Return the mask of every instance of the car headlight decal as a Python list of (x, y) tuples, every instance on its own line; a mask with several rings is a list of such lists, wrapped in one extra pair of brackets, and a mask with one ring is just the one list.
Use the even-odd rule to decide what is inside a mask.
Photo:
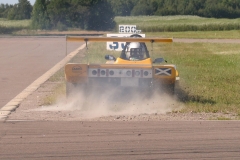
[(126, 73), (126, 74), (129, 78), (132, 74), (132, 73), (129, 69)]
[(96, 70), (92, 70), (92, 75), (96, 76), (97, 75), (97, 71)]
[(101, 76), (103, 76), (107, 73), (106, 72), (105, 70), (101, 70), (100, 74), (101, 72)]
[(148, 76), (149, 72), (148, 74), (148, 71), (144, 71), (143, 75), (144, 73), (144, 76)]
[(114, 75), (114, 71), (112, 70), (110, 70), (109, 75), (112, 76)]
[(146, 78), (152, 78), (152, 69), (120, 69), (118, 68), (114, 69), (96, 68), (90, 68), (88, 72), (89, 73), (89, 77), (110, 77), (121, 78), (126, 77)]

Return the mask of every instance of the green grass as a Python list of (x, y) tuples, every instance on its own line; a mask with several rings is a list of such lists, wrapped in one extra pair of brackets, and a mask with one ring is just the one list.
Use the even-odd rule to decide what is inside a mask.
[(172, 32), (172, 31), (176, 32), (187, 31), (216, 31), (235, 30), (239, 30), (240, 28), (240, 19), (222, 19), (210, 18), (206, 18), (195, 16), (130, 16), (128, 17), (115, 17), (115, 22), (116, 20), (117, 26), (122, 23), (122, 25), (127, 24), (137, 25), (137, 29), (141, 30), (144, 32)]
[(240, 113), (240, 80), (240, 74), (238, 70), (240, 67), (239, 60), (240, 62), (240, 46), (237, 44), (226, 44), (204, 43), (194, 43), (190, 44), (184, 43), (174, 43), (172, 47), (168, 49), (165, 48), (163, 53), (161, 55), (171, 63), (176, 64), (179, 71), (181, 79), (180, 84), (181, 91), (179, 91), (179, 96), (181, 101), (184, 102), (186, 107), (181, 111), (183, 112), (233, 112)]
[[(240, 35), (240, 18), (234, 19), (224, 19), (206, 18), (195, 16), (130, 16), (126, 17), (114, 17), (117, 24), (115, 29), (111, 32), (118, 32), (118, 25), (121, 24), (133, 25), (137, 25), (137, 29), (142, 30), (142, 33), (147, 33), (147, 36), (153, 36), (157, 35), (165, 37), (184, 38), (227, 38), (232, 38), (237, 39)], [(0, 34), (4, 34), (27, 35), (36, 35), (39, 33), (34, 30), (29, 30), (30, 26), (31, 20), (7, 20), (0, 17)], [(70, 27), (68, 30), (72, 30)]]
[(29, 27), (29, 26), (31, 22), (31, 20), (9, 20), (2, 18), (0, 18), (0, 26), (7, 27), (22, 27), (26, 28)]
[(27, 29), (29, 28), (31, 21), (32, 20), (9, 20), (1, 18), (0, 19), (0, 34), (10, 34), (17, 31)]
[[(158, 35), (162, 37), (185, 38), (197, 38), (204, 39), (202, 38), (213, 39), (238, 39), (240, 36), (240, 19), (224, 19), (206, 18), (195, 16), (131, 16), (127, 17), (114, 17), (117, 24), (115, 32), (118, 32), (118, 24), (125, 25), (136, 25), (138, 30), (142, 30), (142, 33), (147, 33), (145, 35), (149, 37)], [(236, 27), (230, 27), (234, 25)], [(201, 27), (203, 29), (198, 29)]]
[(147, 32), (146, 35), (148, 37), (155, 37), (157, 34), (160, 37), (179, 38), (183, 38), (198, 39), (239, 39), (240, 35), (240, 30), (231, 30), (229, 31), (194, 31), (176, 32)]

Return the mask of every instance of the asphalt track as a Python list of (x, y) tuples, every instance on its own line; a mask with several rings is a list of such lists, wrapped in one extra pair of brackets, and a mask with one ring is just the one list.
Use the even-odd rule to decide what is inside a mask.
[[(240, 159), (240, 125), (239, 121), (175, 121), (141, 122), (96, 122), (80, 121), (76, 122), (66, 121), (6, 121), (0, 123), (0, 160), (39, 159), (105, 159), (202, 159)], [(0, 86), (1, 90), (0, 99), (1, 105), (3, 105), (20, 92), (32, 82), (61, 60), (65, 55), (65, 38), (0, 38), (0, 61), (1, 67), (0, 71), (1, 81)], [(68, 51), (73, 50), (80, 46), (74, 42)]]
[(0, 123), (0, 160), (15, 160), (24, 159), (35, 160), (40, 159), (45, 160), (80, 159), (95, 160), (132, 159), (152, 159), (192, 159), (223, 159), (236, 160), (240, 158), (240, 138), (239, 121), (168, 121), (150, 122), (75, 122), (61, 122), (47, 121), (35, 122), (12, 122)]
[(67, 43), (67, 49), (66, 44), (65, 37), (60, 37), (20, 37), (16, 38), (14, 37), (10, 37), (0, 38), (0, 86), (1, 90), (0, 95), (0, 108), (4, 106), (8, 102), (34, 81), (42, 75), (52, 67), (66, 56), (66, 50), (68, 54), (69, 53), (78, 48), (81, 45), (78, 43)]

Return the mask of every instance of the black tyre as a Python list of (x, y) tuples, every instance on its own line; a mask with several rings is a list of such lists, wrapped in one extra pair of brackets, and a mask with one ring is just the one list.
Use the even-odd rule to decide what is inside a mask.
[(165, 91), (168, 93), (166, 94), (173, 95), (175, 94), (175, 84), (167, 84), (165, 87)]

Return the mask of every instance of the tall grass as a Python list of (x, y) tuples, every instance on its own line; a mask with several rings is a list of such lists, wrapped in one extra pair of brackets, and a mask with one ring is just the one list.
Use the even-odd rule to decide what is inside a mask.
[(157, 37), (155, 36), (163, 37), (182, 38), (199, 39), (239, 39), (240, 35), (240, 30), (232, 30), (230, 31), (194, 31), (176, 32), (152, 32), (146, 33), (146, 36), (149, 37)]
[(17, 31), (25, 29), (29, 29), (30, 24), (31, 20), (9, 20), (1, 18), (0, 19), (0, 34), (10, 34)]
[(115, 20), (117, 24), (117, 26), (120, 24), (128, 24), (137, 25), (137, 29), (142, 30), (142, 32), (172, 32), (193, 31), (216, 31), (235, 30), (239, 30), (240, 28), (240, 19), (224, 19), (206, 18), (195, 16), (130, 16), (128, 17), (115, 17)]
[[(135, 16), (121, 17), (117, 16), (118, 17), (115, 17), (116, 25), (117, 23), (116, 28), (112, 31), (118, 32), (118, 25), (120, 24), (133, 25), (137, 25), (137, 29), (141, 30), (143, 32), (173, 32), (194, 31), (221, 31), (240, 30), (240, 20), (239, 18), (235, 19), (222, 19), (210, 18), (206, 18), (195, 16)], [(1, 20), (0, 18), (0, 34), (7, 34), (15, 32), (20, 30), (29, 29), (30, 27), (31, 20), (7, 20), (2, 18)], [(69, 27), (68, 30), (72, 30)]]

